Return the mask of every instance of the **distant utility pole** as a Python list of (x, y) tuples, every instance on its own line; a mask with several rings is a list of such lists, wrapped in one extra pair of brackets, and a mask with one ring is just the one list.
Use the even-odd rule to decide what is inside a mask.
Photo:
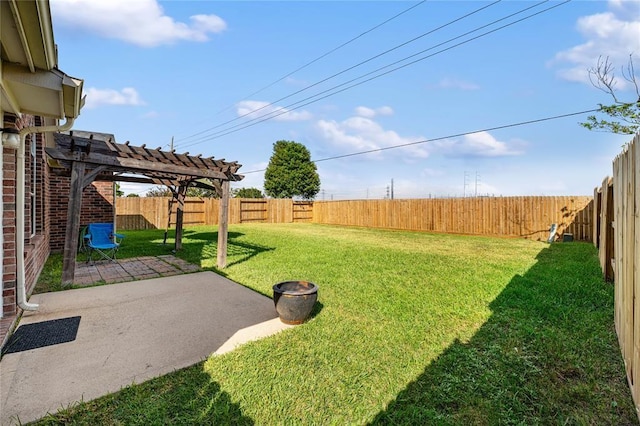
[(173, 151), (174, 147), (174, 137), (172, 136), (170, 144), (170, 151)]
[(391, 182), (391, 188), (390, 197), (393, 201), (394, 197), (394, 181), (392, 177)]
[(324, 189), (320, 192), (322, 192), (322, 201), (326, 200), (325, 199), (325, 191)]
[(466, 189), (468, 185), (468, 183), (467, 181), (469, 177), (469, 173), (466, 171), (464, 171), (464, 178), (463, 193), (463, 197), (466, 197)]
[(480, 180), (480, 176), (476, 170), (475, 181), (475, 187), (474, 196), (477, 197), (478, 191), (478, 185)]

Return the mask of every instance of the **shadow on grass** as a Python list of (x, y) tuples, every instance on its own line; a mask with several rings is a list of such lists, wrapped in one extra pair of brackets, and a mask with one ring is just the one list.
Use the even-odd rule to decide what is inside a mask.
[[(168, 233), (166, 243), (164, 243), (164, 230), (156, 230), (122, 231), (127, 236), (119, 251), (119, 259), (141, 256), (157, 256), (171, 253), (191, 263), (202, 266), (202, 260), (209, 259), (215, 260), (217, 256), (218, 231), (203, 231), (196, 229), (184, 229), (183, 235), (182, 249), (177, 252), (174, 251), (175, 245), (175, 230), (171, 229)], [(263, 252), (273, 250), (274, 248), (250, 244), (240, 241), (244, 234), (239, 232), (228, 232), (227, 260), (227, 267), (244, 262)], [(213, 269), (224, 275), (221, 271), (213, 267), (205, 269)]]
[(379, 413), (370, 424), (610, 424), (625, 425), (638, 423), (629, 390), (613, 325), (613, 287), (603, 282), (593, 247), (585, 243), (565, 244), (553, 244), (539, 253), (536, 264), (522, 276), (515, 276), (504, 290), (490, 305), (492, 316), (468, 342), (455, 341), (389, 404), (386, 410)]
[[(197, 260), (200, 262), (193, 262), (201, 264), (202, 259), (217, 259), (217, 250), (218, 232), (204, 232), (190, 230), (192, 231), (185, 231), (185, 235), (189, 241), (183, 243), (183, 248), (188, 261)], [(246, 261), (261, 253), (274, 250), (275, 248), (246, 243), (238, 240), (245, 234), (237, 232), (229, 232), (227, 244), (227, 257), (228, 261), (226, 266), (229, 267)], [(223, 275), (222, 271), (215, 270)]]
[(324, 307), (324, 306), (320, 301), (316, 301), (311, 312), (308, 317), (307, 321), (312, 319), (319, 315), (322, 310)]
[(143, 386), (134, 386), (125, 388), (118, 392), (92, 401), (81, 403), (46, 417), (34, 424), (41, 425), (84, 424), (137, 424), (141, 425), (158, 424), (182, 424), (187, 425), (196, 424), (255, 425), (254, 420), (243, 414), (239, 405), (232, 402), (229, 394), (221, 390), (220, 385), (212, 380), (204, 371), (202, 362), (195, 365), (149, 381)]

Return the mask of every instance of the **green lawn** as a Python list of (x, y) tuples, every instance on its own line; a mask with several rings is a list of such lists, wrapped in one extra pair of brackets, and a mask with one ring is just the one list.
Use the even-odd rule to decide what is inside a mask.
[[(319, 300), (311, 320), (302, 325), (177, 372), (68, 409), (42, 420), (40, 424), (256, 424), (261, 425), (310, 424), (452, 424), (571, 424), (604, 425), (633, 424), (637, 422), (613, 326), (613, 286), (602, 281), (594, 246), (582, 242), (548, 244), (523, 240), (442, 235), (298, 224), (283, 225), (258, 224), (230, 226), (228, 278), (270, 296), (275, 282), (294, 279), (311, 280), (319, 286)], [(184, 249), (179, 256), (207, 268), (214, 268), (216, 257), (216, 229), (192, 227), (185, 232)], [(128, 232), (121, 255), (164, 254), (171, 249), (162, 245), (163, 230)], [(56, 270), (54, 258), (48, 268)]]

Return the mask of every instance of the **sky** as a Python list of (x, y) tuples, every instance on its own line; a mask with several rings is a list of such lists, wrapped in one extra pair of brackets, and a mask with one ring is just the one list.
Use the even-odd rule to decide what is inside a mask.
[[(619, 73), (633, 52), (640, 71), (640, 1), (407, 1), (264, 1), (50, 0), (60, 70), (84, 80), (86, 103), (73, 129), (115, 134), (116, 142), (170, 149), (239, 162), (245, 178), (231, 186), (263, 188), (264, 172), (278, 139), (304, 143), (316, 163), (322, 184), (316, 200), (386, 198), (418, 198), (463, 196), (590, 195), (612, 171), (612, 161), (631, 137), (583, 129), (586, 113), (550, 120), (543, 119), (591, 110), (613, 99), (590, 84), (587, 71), (605, 56), (616, 66), (620, 98), (635, 102), (635, 92)], [(150, 187), (138, 184), (123, 184), (124, 193), (144, 195)]]

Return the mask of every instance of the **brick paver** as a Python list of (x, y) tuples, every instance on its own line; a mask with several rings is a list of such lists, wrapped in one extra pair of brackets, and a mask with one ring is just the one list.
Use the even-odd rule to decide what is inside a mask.
[(84, 262), (77, 262), (74, 278), (74, 284), (79, 285), (88, 285), (100, 282), (111, 283), (169, 276), (199, 271), (200, 267), (189, 263), (172, 255), (157, 256), (159, 257), (150, 256), (119, 260), (115, 262), (105, 260), (101, 261), (96, 261), (92, 264)]

